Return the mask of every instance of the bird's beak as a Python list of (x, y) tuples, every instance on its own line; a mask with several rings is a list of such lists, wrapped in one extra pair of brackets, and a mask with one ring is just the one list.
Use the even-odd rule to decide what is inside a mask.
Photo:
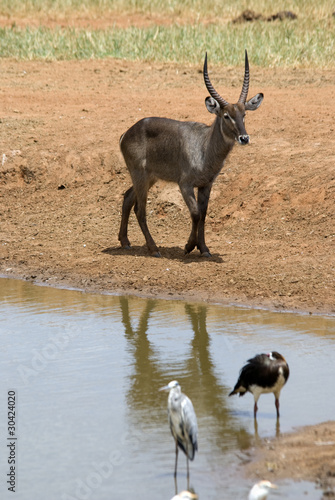
[(158, 390), (161, 391), (165, 391), (170, 390), (169, 386), (168, 385), (163, 387), (162, 387)]
[(274, 489), (278, 489), (278, 486), (276, 484), (270, 483), (270, 488)]

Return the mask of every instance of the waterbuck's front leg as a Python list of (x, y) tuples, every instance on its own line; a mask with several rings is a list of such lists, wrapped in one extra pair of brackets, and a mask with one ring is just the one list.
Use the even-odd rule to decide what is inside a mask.
[(210, 192), (211, 192), (212, 183), (198, 189), (198, 200), (196, 200), (193, 187), (184, 185), (180, 185), (180, 189), (184, 199), (189, 209), (192, 220), (192, 229), (187, 243), (185, 247), (185, 253), (189, 253), (196, 247), (198, 248), (202, 256), (206, 257), (210, 257), (211, 255), (209, 250), (205, 243), (204, 228)]
[(210, 194), (212, 186), (212, 182), (210, 184), (200, 188), (198, 188), (198, 208), (200, 213), (200, 217), (198, 225), (197, 246), (201, 253), (205, 257), (211, 257), (211, 253), (205, 243), (205, 222)]
[(197, 201), (195, 197), (194, 191), (193, 187), (186, 184), (179, 184), (180, 189), (185, 202), (190, 212), (191, 217), (192, 221), (192, 227), (190, 235), (187, 243), (185, 246), (185, 254), (190, 252), (197, 246), (197, 242), (198, 226), (200, 218), (200, 214)]

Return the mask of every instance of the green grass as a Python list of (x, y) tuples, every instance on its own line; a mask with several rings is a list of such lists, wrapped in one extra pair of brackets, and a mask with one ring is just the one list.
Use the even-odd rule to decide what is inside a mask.
[[(9, 20), (30, 15), (41, 22), (40, 28), (21, 28), (13, 23), (12, 27), (0, 28), (0, 57), (4, 58), (53, 60), (96, 59), (109, 57), (136, 60), (164, 61), (197, 64), (201, 62), (205, 51), (209, 51), (211, 63), (223, 63), (227, 65), (243, 64), (244, 47), (248, 49), (252, 64), (262, 66), (335, 68), (335, 17), (331, 15), (335, 8), (335, 0), (333, 10), (329, 0), (299, 0), (281, 1), (280, 9), (271, 7), (272, 2), (265, 0), (243, 1), (238, 3), (234, 0), (168, 0), (162, 4), (159, 0), (0, 0), (0, 15), (7, 15)], [(107, 29), (49, 28), (43, 25), (43, 16), (62, 19), (67, 15), (75, 22), (76, 16), (86, 15), (87, 20), (96, 16), (105, 18), (116, 12), (139, 12), (148, 15), (156, 13), (167, 16), (178, 13), (187, 22), (182, 25), (172, 22), (170, 26), (155, 26), (147, 28), (128, 27), (124, 29), (113, 27)], [(266, 15), (285, 9), (293, 11), (298, 15), (298, 19), (272, 22), (260, 21), (235, 25), (230, 21), (247, 7)], [(204, 17), (213, 21), (205, 25), (202, 21)]]
[(61, 28), (52, 29), (44, 28), (0, 28), (0, 57), (31, 60), (36, 59), (52, 60), (89, 59), (96, 59), (109, 57), (133, 60), (143, 60), (197, 63), (201, 62), (206, 49), (210, 54), (211, 63), (224, 63), (228, 65), (242, 64), (244, 48), (247, 48), (253, 64), (261, 66), (295, 66), (327, 68), (335, 67), (335, 37), (334, 30), (327, 29), (327, 21), (314, 23), (313, 29), (306, 29), (295, 22), (277, 22), (277, 24), (260, 22), (245, 25), (213, 26), (194, 25), (190, 26), (155, 27), (143, 29), (137, 28), (96, 30)]

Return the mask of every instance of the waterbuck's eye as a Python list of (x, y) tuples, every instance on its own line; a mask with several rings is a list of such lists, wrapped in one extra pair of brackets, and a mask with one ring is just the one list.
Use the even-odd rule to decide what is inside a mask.
[(230, 117), (228, 113), (224, 113), (224, 117), (227, 121), (228, 119), (229, 121)]

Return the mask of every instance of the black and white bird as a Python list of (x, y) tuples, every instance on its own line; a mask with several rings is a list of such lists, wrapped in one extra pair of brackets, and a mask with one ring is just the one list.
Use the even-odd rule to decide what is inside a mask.
[(266, 480), (262, 480), (254, 485), (251, 489), (248, 496), (248, 500), (266, 500), (271, 489), (275, 489), (278, 487), (272, 483), (271, 482)]
[(174, 477), (176, 477), (177, 473), (178, 447), (182, 449), (187, 458), (187, 478), (189, 482), (189, 461), (194, 459), (195, 453), (198, 449), (197, 436), (198, 432), (196, 415), (191, 401), (186, 395), (181, 392), (181, 387), (177, 381), (172, 381), (166, 386), (161, 388), (160, 391), (169, 391), (168, 402), (168, 416), (170, 429), (176, 445), (175, 452), (176, 452)]
[(246, 364), (240, 371), (238, 380), (233, 390), (229, 395), (230, 396), (237, 394), (242, 397), (246, 392), (252, 393), (254, 397), (254, 417), (256, 418), (258, 408), (257, 403), (261, 394), (269, 393), (273, 393), (275, 397), (275, 404), (277, 412), (277, 417), (279, 417), (279, 399), (281, 390), (287, 381), (289, 374), (289, 367), (284, 357), (275, 350), (267, 354), (259, 354), (248, 360)]

